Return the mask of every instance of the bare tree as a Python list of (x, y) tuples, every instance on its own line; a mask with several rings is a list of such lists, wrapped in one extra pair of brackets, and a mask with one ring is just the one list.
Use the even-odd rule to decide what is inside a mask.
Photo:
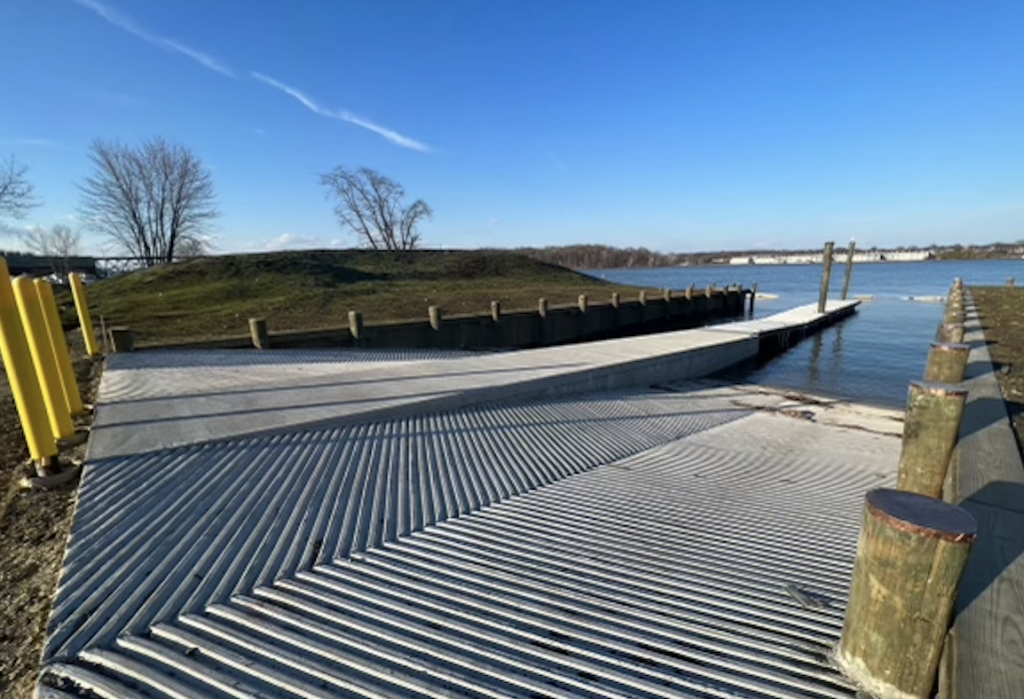
[(201, 257), (210, 253), (212, 248), (211, 244), (207, 236), (202, 238), (190, 238), (181, 242), (176, 246), (175, 257), (176, 260), (181, 260)]
[(155, 137), (134, 148), (120, 143), (95, 140), (91, 147), (90, 159), (96, 171), (79, 186), (83, 197), (81, 208), (83, 216), (90, 226), (107, 235), (128, 254), (138, 258), (148, 267), (176, 260), (180, 246), (185, 246), (192, 251), (205, 250), (209, 225), (219, 215), (210, 172), (188, 148)]
[(365, 245), (377, 250), (402, 251), (418, 248), (420, 238), (417, 227), (421, 220), (430, 218), (433, 212), (425, 202), (419, 199), (407, 206), (402, 205), (406, 193), (403, 187), (389, 178), (369, 168), (350, 170), (338, 166), (332, 172), (321, 175), (321, 184), (328, 189), (326, 196), (336, 200), (335, 211), (341, 226), (352, 229)]
[(40, 256), (49, 258), (54, 273), (66, 278), (71, 271), (70, 258), (78, 255), (80, 246), (81, 238), (80, 234), (64, 224), (57, 224), (48, 230), (38, 226), (33, 227), (20, 235), (22, 241), (30, 251)]
[(28, 167), (20, 163), (12, 155), (5, 161), (0, 163), (0, 218), (7, 217), (15, 219), (23, 219), (31, 209), (38, 205), (33, 185), (28, 179)]

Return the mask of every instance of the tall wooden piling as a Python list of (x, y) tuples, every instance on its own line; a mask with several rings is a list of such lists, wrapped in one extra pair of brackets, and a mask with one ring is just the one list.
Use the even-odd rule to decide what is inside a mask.
[(827, 301), (830, 283), (834, 246), (834, 242), (826, 242), (823, 255), (823, 269), (818, 308), (818, 313), (824, 313), (826, 309)]
[(969, 354), (970, 346), (962, 343), (936, 342), (931, 344), (928, 360), (924, 377), (925, 381), (957, 384), (963, 381)]
[(756, 294), (757, 296), (757, 284), (755, 283), (750, 290), (749, 295), (749, 309), (748, 314), (752, 317), (754, 313)]
[(965, 334), (965, 327), (963, 323), (945, 322), (940, 325), (937, 335), (937, 341), (947, 343), (963, 343)]
[(957, 439), (968, 389), (962, 386), (930, 382), (912, 382), (909, 389), (898, 475), (898, 489), (937, 498), (941, 497), (948, 467)]
[(935, 682), (939, 660), (950, 623), (956, 592), (971, 546), (977, 535), (977, 523), (967, 511), (937, 499), (889, 489), (876, 489), (866, 495), (862, 527), (842, 635), (835, 659), (846, 674), (873, 696), (883, 699), (929, 699)]
[(855, 251), (855, 241), (851, 239), (848, 250), (847, 257), (843, 288), (842, 287), (841, 300), (847, 300), (849, 289), (851, 281), (853, 266)]

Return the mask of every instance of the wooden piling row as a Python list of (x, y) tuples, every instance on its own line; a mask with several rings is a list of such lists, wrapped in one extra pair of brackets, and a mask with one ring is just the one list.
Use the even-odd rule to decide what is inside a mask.
[(977, 524), (967, 511), (942, 501), (943, 485), (957, 440), (968, 391), (962, 384), (970, 347), (962, 343), (964, 332), (963, 286), (958, 278), (951, 291), (938, 342), (932, 343), (924, 381), (910, 384), (896, 490), (880, 489), (867, 493), (862, 527), (842, 636), (834, 657), (841, 670), (869, 694), (880, 699), (928, 699), (932, 696), (938, 665), (952, 617), (957, 588), (972, 544), (977, 534)]

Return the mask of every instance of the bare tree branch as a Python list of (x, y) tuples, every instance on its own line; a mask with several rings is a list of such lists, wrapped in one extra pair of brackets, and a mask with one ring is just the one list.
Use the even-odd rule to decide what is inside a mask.
[(16, 219), (23, 219), (32, 208), (36, 207), (39, 203), (35, 196), (34, 186), (28, 179), (28, 167), (20, 163), (12, 155), (4, 162), (0, 162), (0, 218), (5, 217)]
[(81, 208), (83, 217), (91, 227), (106, 234), (125, 252), (141, 259), (146, 266), (170, 262), (182, 256), (181, 250), (191, 256), (202, 254), (208, 247), (207, 231), (213, 220), (219, 216), (211, 175), (200, 160), (188, 149), (158, 137), (144, 142), (136, 148), (117, 143), (98, 140), (92, 144), (90, 156), (95, 171), (79, 185), (83, 197)]
[(32, 252), (40, 256), (49, 258), (54, 273), (66, 279), (71, 270), (70, 258), (78, 255), (79, 251), (81, 238), (80, 234), (66, 225), (58, 224), (48, 230), (37, 226), (21, 233), (19, 237), (24, 245)]
[(432, 217), (432, 210), (424, 201), (418, 200), (406, 208), (402, 202), (405, 196), (404, 187), (371, 168), (362, 168), (353, 171), (340, 166), (331, 172), (321, 175), (321, 184), (328, 189), (326, 196), (335, 199), (335, 212), (342, 227), (351, 229), (364, 244), (376, 250), (404, 251), (417, 248), (421, 239), (415, 228), (421, 221)]

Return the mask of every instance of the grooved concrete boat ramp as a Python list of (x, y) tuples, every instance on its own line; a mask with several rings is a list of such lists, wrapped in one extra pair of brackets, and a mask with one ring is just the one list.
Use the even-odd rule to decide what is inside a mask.
[(899, 415), (833, 401), (806, 403), (769, 390), (694, 380), (757, 354), (764, 343), (849, 313), (852, 304), (834, 304), (824, 317), (807, 308), (764, 320), (606, 342), (488, 355), (440, 356), (421, 352), (147, 352), (111, 357), (50, 628), (39, 694), (48, 697), (706, 697), (851, 698), (857, 691), (830, 665), (829, 652), (839, 635), (866, 490), (893, 483), (899, 448)]

